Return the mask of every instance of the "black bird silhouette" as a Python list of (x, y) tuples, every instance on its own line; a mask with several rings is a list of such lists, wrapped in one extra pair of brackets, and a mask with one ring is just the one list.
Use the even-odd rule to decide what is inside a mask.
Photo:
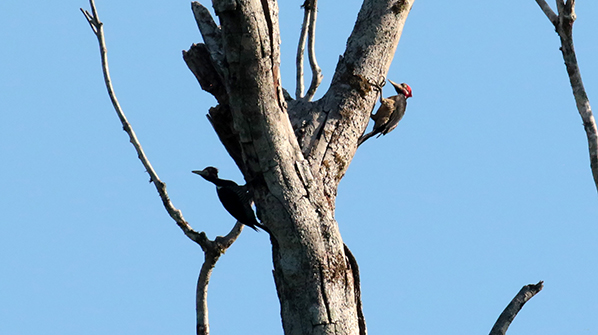
[(246, 185), (240, 186), (233, 181), (220, 179), (218, 176), (218, 169), (210, 166), (202, 170), (194, 170), (192, 172), (201, 176), (206, 180), (211, 182), (216, 185), (217, 194), (221, 203), (228, 212), (238, 221), (245, 225), (250, 227), (258, 232), (258, 227), (266, 231), (268, 231), (262, 224), (258, 222), (251, 206), (253, 201)]

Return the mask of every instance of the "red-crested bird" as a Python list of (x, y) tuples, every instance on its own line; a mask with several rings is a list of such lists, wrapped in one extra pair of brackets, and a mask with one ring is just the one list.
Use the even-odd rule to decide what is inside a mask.
[(262, 224), (257, 221), (253, 209), (251, 208), (252, 198), (245, 185), (240, 186), (233, 181), (220, 179), (218, 176), (218, 169), (210, 166), (202, 170), (194, 170), (192, 172), (201, 176), (206, 180), (211, 182), (216, 185), (217, 193), (220, 201), (226, 210), (238, 221), (247, 226), (248, 226), (257, 231), (258, 227), (266, 231), (269, 231)]
[(412, 90), (410, 86), (405, 83), (397, 84), (390, 80), (388, 80), (396, 90), (397, 94), (388, 98), (383, 98), (381, 93), (380, 100), (381, 105), (375, 114), (371, 115), (371, 117), (375, 123), (373, 129), (370, 133), (361, 136), (358, 141), (358, 145), (360, 145), (369, 138), (375, 135), (385, 135), (395, 129), (405, 113), (408, 98), (412, 96)]

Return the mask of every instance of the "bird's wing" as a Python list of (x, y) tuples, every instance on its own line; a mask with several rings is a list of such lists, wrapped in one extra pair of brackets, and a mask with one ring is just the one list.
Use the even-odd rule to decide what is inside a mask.
[(404, 95), (400, 95), (395, 101), (393, 110), (387, 123), (381, 133), (385, 135), (395, 129), (400, 121), (404, 115), (406, 107), (406, 99)]
[(373, 132), (376, 134), (383, 130), (385, 126), (389, 121), (392, 115), (391, 115), (394, 109), (394, 101), (391, 99), (383, 99), (381, 105), (376, 113), (372, 118), (375, 122), (373, 129)]
[(251, 205), (253, 202), (253, 198), (248, 186), (246, 185), (241, 185), (234, 191), (236, 191), (241, 201), (249, 203)]
[(245, 205), (238, 195), (234, 188), (228, 187), (222, 187), (217, 189), (217, 193), (220, 200), (223, 205), (228, 212), (236, 219), (242, 223), (246, 223), (247, 219), (244, 207)]

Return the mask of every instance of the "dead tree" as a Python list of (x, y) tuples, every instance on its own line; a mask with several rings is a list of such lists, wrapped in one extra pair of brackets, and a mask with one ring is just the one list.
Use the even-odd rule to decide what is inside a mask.
[[(271, 235), (275, 282), (281, 306), (284, 334), (367, 334), (362, 311), (357, 263), (347, 246), (343, 243), (334, 214), (337, 188), (355, 153), (359, 138), (366, 128), (379, 91), (380, 78), (385, 78), (394, 55), (406, 19), (414, 0), (365, 0), (343, 56), (339, 60), (331, 85), (320, 100), (311, 101), (321, 81), (321, 71), (317, 64), (314, 47), (317, 4), (315, 0), (306, 0), (303, 5), (305, 16), (297, 58), (297, 99), (293, 99), (281, 86), (278, 11), (276, 0), (214, 0), (213, 6), (221, 25), (216, 24), (207, 9), (196, 1), (191, 5), (204, 42), (183, 53), (185, 61), (203, 88), (217, 99), (218, 105), (210, 109), (208, 117), (224, 146), (241, 171), (254, 198), (258, 216)], [(116, 98), (110, 79), (102, 23), (99, 19), (94, 2), (90, 0), (92, 12), (82, 10), (99, 42), (105, 83), (117, 114), (170, 215), (189, 238), (201, 245), (206, 257), (198, 282), (197, 297), (197, 334), (209, 334), (205, 301), (210, 272), (220, 255), (241, 232), (239, 222), (226, 237), (209, 241), (205, 235), (194, 230), (170, 201), (165, 185), (158, 177), (144, 153)], [(309, 61), (313, 77), (307, 94), (303, 96), (303, 53), (307, 34)]]
[(343, 56), (339, 60), (331, 85), (321, 99), (311, 102), (321, 76), (313, 48), (316, 2), (308, 0), (303, 4), (305, 15), (302, 38), (298, 50), (298, 78), (302, 78), (302, 47), (308, 34), (308, 50), (313, 79), (307, 94), (303, 96), (302, 80), (298, 80), (297, 99), (292, 99), (281, 85), (278, 16), (277, 2), (273, 0), (248, 1), (212, 1), (220, 25), (216, 24), (206, 8), (194, 1), (193, 11), (205, 43), (193, 45), (183, 56), (204, 90), (214, 95), (219, 104), (210, 110), (209, 117), (220, 139), (253, 190), (259, 218), (272, 231), (274, 272), (285, 334), (366, 334), (361, 307), (356, 262), (343, 243), (334, 214), (337, 187), (356, 151), (358, 138), (365, 130), (378, 93), (375, 84), (386, 76), (413, 0), (365, 0)]
[[(358, 140), (367, 126), (380, 89), (380, 83), (386, 76), (408, 15), (414, 0), (365, 0), (344, 53), (340, 58), (330, 86), (322, 98), (311, 102), (321, 81), (321, 71), (316, 61), (314, 47), (317, 0), (306, 0), (303, 6), (305, 15), (297, 58), (297, 79), (296, 100), (281, 87), (278, 15), (276, 0), (213, 0), (213, 6), (221, 24), (216, 24), (208, 10), (196, 1), (191, 6), (204, 41), (183, 52), (184, 59), (203, 89), (216, 97), (218, 105), (210, 109), (208, 117), (222, 143), (241, 171), (254, 198), (259, 219), (266, 226), (271, 238), (275, 282), (280, 303), (284, 332), (288, 335), (329, 334), (367, 334), (361, 306), (359, 271), (355, 258), (343, 242), (334, 216), (337, 188), (358, 148)], [(210, 273), (219, 257), (241, 233), (242, 225), (238, 222), (227, 236), (209, 240), (204, 233), (195, 232), (169, 199), (165, 185), (158, 177), (145, 155), (115, 96), (109, 73), (102, 24), (98, 17), (94, 2), (90, 0), (92, 13), (82, 10), (98, 40), (106, 86), (115, 109), (169, 214), (188, 237), (200, 245), (205, 255), (197, 290), (197, 334), (209, 334), (206, 299)], [(303, 93), (303, 56), (306, 37), (312, 79), (307, 94)], [(517, 302), (496, 324), (504, 331), (523, 303)]]

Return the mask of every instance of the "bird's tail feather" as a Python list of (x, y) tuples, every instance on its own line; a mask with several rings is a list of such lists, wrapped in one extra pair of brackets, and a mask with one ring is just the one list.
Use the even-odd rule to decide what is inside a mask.
[(258, 227), (263, 230), (270, 234), (271, 234), (271, 231), (264, 225), (260, 223), (258, 223), (257, 222), (256, 227), (251, 227), (254, 229), (257, 231), (258, 231), (257, 227)]
[(376, 135), (376, 133), (375, 131), (371, 131), (371, 132), (361, 136), (358, 140), (358, 146), (359, 146), (368, 139), (375, 135)]

